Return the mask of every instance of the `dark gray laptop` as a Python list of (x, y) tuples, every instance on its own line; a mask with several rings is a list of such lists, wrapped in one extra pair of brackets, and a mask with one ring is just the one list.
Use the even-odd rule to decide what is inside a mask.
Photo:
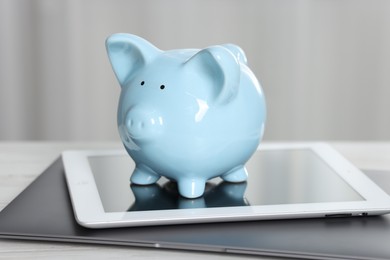
[[(227, 223), (194, 224), (184, 225), (123, 228), (111, 229), (89, 229), (79, 226), (75, 221), (65, 180), (62, 161), (60, 157), (0, 213), (0, 237), (10, 239), (27, 239), (84, 243), (107, 244), (113, 244), (127, 246), (154, 247), (176, 249), (195, 250), (256, 255), (267, 255), (303, 258), (330, 259), (390, 259), (390, 216), (331, 218), (288, 220), (258, 221)], [(390, 173), (386, 174), (379, 172), (366, 172), (370, 177), (385, 190), (390, 194)]]

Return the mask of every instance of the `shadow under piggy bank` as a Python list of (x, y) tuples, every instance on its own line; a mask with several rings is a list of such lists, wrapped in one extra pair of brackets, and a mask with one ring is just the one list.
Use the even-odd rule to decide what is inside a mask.
[(223, 182), (216, 184), (207, 183), (206, 186), (204, 196), (194, 199), (188, 199), (183, 197), (179, 194), (176, 182), (170, 181), (163, 185), (155, 184), (145, 186), (141, 185), (131, 184), (130, 187), (135, 197), (135, 201), (131, 207), (129, 207), (128, 211), (137, 211), (158, 210), (196, 208), (219, 207), (245, 206), (249, 204), (244, 196), (245, 191), (247, 186), (247, 182), (237, 183), (233, 183)]

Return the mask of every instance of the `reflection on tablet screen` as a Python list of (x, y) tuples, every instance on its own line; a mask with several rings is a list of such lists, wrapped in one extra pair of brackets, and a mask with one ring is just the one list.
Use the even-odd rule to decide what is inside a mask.
[(188, 199), (181, 197), (178, 193), (176, 183), (162, 177), (156, 184), (144, 186), (130, 184), (129, 179), (135, 165), (129, 156), (89, 156), (89, 161), (105, 212), (139, 211), (168, 209), (214, 207), (227, 207), (253, 205), (268, 205), (306, 203), (360, 201), (364, 199), (342, 179), (338, 174), (310, 149), (292, 149), (290, 150), (277, 150), (257, 151), (246, 166), (249, 174), (247, 182), (239, 183), (227, 183), (218, 178), (208, 181), (204, 195), (197, 199)]

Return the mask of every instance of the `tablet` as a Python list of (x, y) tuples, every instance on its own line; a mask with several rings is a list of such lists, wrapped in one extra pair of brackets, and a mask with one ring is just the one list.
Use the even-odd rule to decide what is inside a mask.
[(131, 184), (129, 179), (135, 165), (124, 149), (114, 150), (80, 150), (64, 151), (62, 156), (67, 184), (76, 220), (80, 225), (90, 228), (101, 228), (194, 223), (303, 218), (364, 216), (390, 213), (390, 197), (360, 171), (326, 143), (279, 143), (277, 144), (262, 144), (246, 165), (249, 176), (247, 181), (242, 183), (227, 183), (218, 178), (208, 180), (204, 195), (196, 199), (185, 199), (178, 194), (176, 183), (162, 177), (156, 184), (143, 186)]

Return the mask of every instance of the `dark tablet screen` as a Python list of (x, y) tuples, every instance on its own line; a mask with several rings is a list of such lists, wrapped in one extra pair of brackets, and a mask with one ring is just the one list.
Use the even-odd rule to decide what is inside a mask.
[(129, 180), (135, 165), (129, 156), (89, 156), (89, 162), (94, 176), (105, 212), (137, 211), (188, 208), (211, 207), (224, 207), (258, 205), (270, 205), (285, 204), (331, 202), (358, 201), (363, 199), (358, 193), (345, 182), (342, 178), (313, 151), (309, 149), (284, 149), (282, 150), (271, 150), (257, 151), (246, 165), (249, 174), (248, 181), (241, 183), (227, 183), (218, 178), (211, 179), (207, 183), (205, 193), (202, 197), (195, 199), (188, 199), (181, 197), (178, 193), (176, 183), (161, 177), (157, 184), (143, 186), (131, 184)]

